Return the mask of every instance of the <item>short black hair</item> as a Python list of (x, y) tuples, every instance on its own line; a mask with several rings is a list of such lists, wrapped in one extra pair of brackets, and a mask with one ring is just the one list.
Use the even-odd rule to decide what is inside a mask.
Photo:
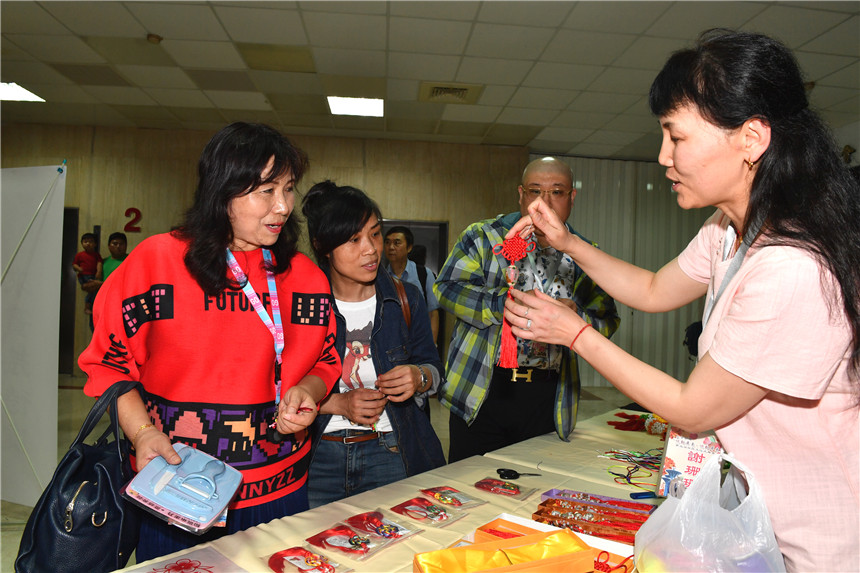
[(385, 238), (388, 238), (389, 235), (397, 233), (402, 233), (406, 240), (408, 247), (412, 247), (414, 243), (414, 236), (412, 232), (409, 228), (404, 226), (399, 225), (390, 228), (385, 234)]
[(126, 243), (128, 243), (127, 237), (124, 233), (120, 232), (114, 232), (109, 235), (108, 242), (109, 243), (115, 240), (115, 239), (119, 239)]
[(98, 238), (95, 234), (91, 232), (87, 232), (87, 233), (82, 234), (80, 241), (82, 242), (87, 239), (91, 239), (97, 242), (98, 242)]

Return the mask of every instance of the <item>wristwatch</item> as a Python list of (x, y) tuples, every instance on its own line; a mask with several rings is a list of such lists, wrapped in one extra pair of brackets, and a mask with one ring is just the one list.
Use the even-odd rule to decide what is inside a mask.
[(418, 389), (418, 393), (423, 393), (429, 390), (433, 383), (428, 383), (428, 378), (423, 367), (419, 365), (416, 365), (420, 373), (421, 377), (421, 383)]

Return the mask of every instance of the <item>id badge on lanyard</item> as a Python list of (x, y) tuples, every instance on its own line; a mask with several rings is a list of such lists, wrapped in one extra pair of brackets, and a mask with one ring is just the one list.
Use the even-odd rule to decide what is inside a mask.
[(284, 346), (284, 336), (276, 284), (274, 275), (268, 267), (271, 263), (272, 257), (270, 250), (264, 248), (263, 253), (264, 259), (267, 265), (266, 274), (272, 310), (272, 317), (270, 318), (263, 305), (231, 251), (227, 248), (226, 253), (227, 263), (238, 283), (242, 285), (242, 289), (263, 322), (273, 336), (275, 354), (274, 375), (275, 395), (275, 409), (274, 418), (267, 428), (267, 440), (277, 443), (281, 442), (285, 437), (276, 430), (276, 421), (281, 395), (281, 375), (282, 353)]

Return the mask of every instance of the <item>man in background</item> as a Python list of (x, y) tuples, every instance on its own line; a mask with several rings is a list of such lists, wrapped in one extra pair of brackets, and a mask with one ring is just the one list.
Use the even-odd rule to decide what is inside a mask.
[(127, 236), (121, 232), (114, 232), (109, 237), (108, 248), (111, 256), (102, 261), (102, 276), (103, 280), (107, 280), (108, 276), (112, 273), (127, 256)]
[(395, 226), (386, 231), (384, 246), (389, 272), (403, 281), (411, 283), (418, 287), (424, 295), (428, 310), (434, 343), (437, 341), (439, 328), (439, 312), (440, 304), (433, 290), (434, 277), (432, 272), (421, 264), (420, 269), (417, 264), (408, 257), (414, 246), (414, 236), (410, 229), (404, 226)]
[[(439, 401), (449, 409), (449, 463), (498, 449), (554, 430), (561, 439), (567, 440), (575, 425), (580, 391), (577, 356), (567, 347), (517, 339), (517, 368), (502, 368), (496, 365), (498, 361), (505, 300), (509, 291), (505, 273), (509, 263), (501, 254), (493, 254), (493, 247), (502, 243), (506, 234), (527, 210), (529, 205), (540, 196), (565, 221), (570, 217), (576, 192), (570, 167), (558, 159), (547, 157), (530, 162), (525, 168), (518, 191), (520, 211), (473, 223), (463, 231), (439, 273), (434, 289), (442, 308), (456, 316), (452, 340), (449, 346), (446, 377), (439, 390)], [(621, 323), (613, 299), (587, 276), (569, 256), (550, 247), (541, 233), (534, 232), (537, 249), (516, 263), (518, 278), (514, 288), (524, 291), (540, 290), (572, 308), (604, 336), (610, 337)]]

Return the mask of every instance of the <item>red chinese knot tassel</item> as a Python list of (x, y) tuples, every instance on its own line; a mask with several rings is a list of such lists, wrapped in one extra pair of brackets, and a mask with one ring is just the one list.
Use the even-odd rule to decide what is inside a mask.
[[(520, 235), (516, 235), (493, 247), (493, 254), (502, 254), (511, 264), (507, 267), (506, 276), (509, 289), (513, 287), (516, 283), (518, 272), (514, 263), (525, 257), (527, 253), (535, 250), (535, 243), (525, 241)], [(510, 322), (504, 317), (502, 329), (498, 365), (504, 368), (517, 368), (518, 364), (517, 357), (517, 344), (516, 339), (512, 333)], [(513, 298), (509, 291), (508, 296)]]

